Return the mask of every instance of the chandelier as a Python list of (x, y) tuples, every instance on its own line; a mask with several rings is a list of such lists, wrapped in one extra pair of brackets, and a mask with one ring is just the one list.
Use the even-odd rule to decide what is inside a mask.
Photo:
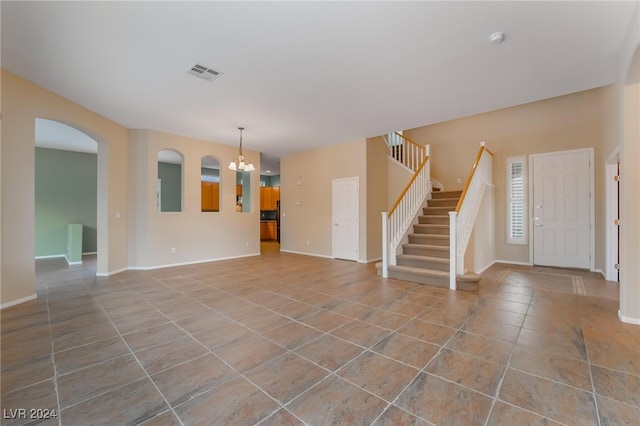
[(245, 128), (239, 126), (240, 134), (239, 153), (237, 158), (232, 161), (229, 165), (229, 169), (234, 170), (249, 172), (255, 170), (254, 165), (250, 162), (246, 163), (244, 159), (242, 148), (242, 132)]

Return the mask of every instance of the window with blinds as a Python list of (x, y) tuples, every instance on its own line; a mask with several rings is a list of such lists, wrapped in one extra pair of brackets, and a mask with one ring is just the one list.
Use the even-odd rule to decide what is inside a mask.
[(512, 157), (507, 159), (507, 206), (508, 210), (507, 215), (507, 243), (512, 244), (526, 244), (527, 229), (526, 214), (526, 178), (525, 157)]

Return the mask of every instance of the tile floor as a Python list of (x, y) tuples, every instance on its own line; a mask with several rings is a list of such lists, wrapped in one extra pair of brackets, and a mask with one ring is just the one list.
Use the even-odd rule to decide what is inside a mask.
[(259, 425), (638, 425), (640, 417), (640, 327), (618, 322), (618, 284), (605, 281), (590, 272), (496, 264), (485, 273), (477, 292), (457, 292), (377, 277), (374, 266), (282, 253), (271, 245), (264, 245), (263, 256), (149, 271), (129, 271), (107, 278), (94, 278), (95, 259), (76, 267), (67, 267), (63, 259), (37, 261), (38, 299), (1, 311), (2, 425), (32, 424), (40, 416), (38, 424), (87, 425), (206, 425), (210, 424)]

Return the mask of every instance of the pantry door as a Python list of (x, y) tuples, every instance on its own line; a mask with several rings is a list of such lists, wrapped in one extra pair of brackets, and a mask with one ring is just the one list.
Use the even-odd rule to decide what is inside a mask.
[(333, 258), (352, 260), (357, 261), (359, 249), (359, 180), (357, 176), (352, 178), (336, 179), (333, 180), (332, 194), (333, 242)]

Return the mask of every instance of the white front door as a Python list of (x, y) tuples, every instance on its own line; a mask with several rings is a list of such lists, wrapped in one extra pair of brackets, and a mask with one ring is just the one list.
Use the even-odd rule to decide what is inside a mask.
[(348, 260), (358, 260), (359, 236), (359, 193), (358, 195), (359, 180), (357, 176), (352, 178), (338, 179), (333, 180), (332, 194), (333, 218), (333, 257)]
[(533, 184), (533, 263), (537, 265), (580, 268), (589, 269), (591, 248), (591, 204), (590, 195), (592, 175), (590, 161), (591, 151), (586, 150), (564, 152), (536, 155), (532, 156)]

